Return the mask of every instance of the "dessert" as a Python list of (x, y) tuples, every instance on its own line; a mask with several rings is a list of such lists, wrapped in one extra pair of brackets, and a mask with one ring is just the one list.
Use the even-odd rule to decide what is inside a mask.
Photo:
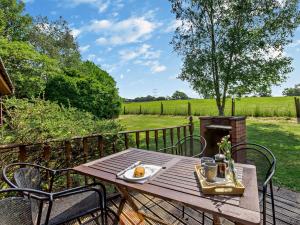
[(134, 177), (139, 178), (139, 177), (143, 177), (145, 173), (145, 168), (141, 166), (137, 166), (134, 171)]

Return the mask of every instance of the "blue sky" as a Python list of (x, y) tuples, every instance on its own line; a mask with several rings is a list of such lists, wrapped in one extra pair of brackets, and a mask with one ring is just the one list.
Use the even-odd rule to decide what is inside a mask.
[[(170, 11), (170, 3), (166, 0), (24, 0), (26, 3), (26, 11), (33, 16), (48, 16), (52, 21), (61, 16), (68, 21), (79, 44), (83, 59), (87, 59), (93, 61), (107, 71), (115, 78), (121, 97), (132, 98), (139, 96), (151, 95), (162, 96), (172, 95), (175, 90), (180, 90), (195, 98), (200, 96), (192, 90), (187, 83), (177, 79), (182, 63), (180, 57), (174, 52), (170, 43), (176, 24), (175, 17)], [(300, 29), (298, 29), (295, 35), (293, 44), (286, 48), (284, 53), (294, 58), (293, 65), (295, 70), (289, 75), (289, 79), (279, 87), (273, 87), (272, 91), (274, 96), (279, 96), (284, 88), (293, 86), (297, 83), (300, 83)]]

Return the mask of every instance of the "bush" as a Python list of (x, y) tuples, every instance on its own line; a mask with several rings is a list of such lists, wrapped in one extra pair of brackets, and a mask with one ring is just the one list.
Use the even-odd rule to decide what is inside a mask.
[(72, 107), (61, 106), (56, 103), (39, 99), (22, 99), (10, 98), (4, 100), (4, 108), (5, 112), (4, 121), (4, 126), (2, 126), (2, 134), (0, 140), (2, 144), (7, 143), (39, 143), (51, 139), (68, 139), (77, 136), (89, 135), (94, 133), (107, 134), (117, 134), (117, 132), (121, 130), (121, 126), (114, 120), (96, 120), (94, 115), (88, 112), (84, 112)]
[(60, 103), (66, 106), (70, 105), (73, 107), (93, 113), (96, 117), (109, 119), (117, 117), (119, 115), (121, 108), (121, 104), (120, 100), (114, 79), (106, 72), (101, 69), (93, 63), (87, 61), (75, 69), (65, 69), (64, 74), (52, 76), (47, 83), (45, 94), (46, 99)]

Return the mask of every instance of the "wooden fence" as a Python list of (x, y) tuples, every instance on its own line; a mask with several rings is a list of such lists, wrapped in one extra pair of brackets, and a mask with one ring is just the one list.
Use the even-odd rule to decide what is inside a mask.
[[(116, 134), (97, 134), (81, 137), (76, 137), (66, 140), (50, 140), (46, 142), (40, 143), (15, 144), (1, 145), (0, 148), (0, 160), (1, 168), (8, 164), (16, 162), (31, 162), (38, 163), (47, 167), (54, 168), (70, 168), (89, 161), (133, 147), (139, 148), (143, 145), (145, 149), (157, 151), (160, 147), (168, 147), (168, 143), (172, 145), (182, 138), (193, 134), (194, 126), (192, 116), (187, 124), (173, 127), (128, 131), (123, 131)], [(145, 134), (145, 140), (141, 139), (142, 134)], [(71, 176), (68, 173), (67, 177)]]

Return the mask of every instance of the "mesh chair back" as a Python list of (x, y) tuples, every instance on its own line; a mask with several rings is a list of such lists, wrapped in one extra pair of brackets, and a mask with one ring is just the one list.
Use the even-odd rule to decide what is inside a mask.
[(232, 157), (236, 159), (237, 159), (236, 162), (249, 164), (254, 165), (256, 166), (257, 178), (258, 184), (261, 189), (268, 178), (270, 176), (272, 176), (275, 170), (276, 160), (273, 154), (270, 150), (263, 146), (256, 144), (252, 144), (248, 143), (246, 144), (239, 144), (232, 147)]
[(206, 140), (201, 136), (194, 135), (192, 136), (188, 136), (179, 141), (176, 145), (180, 155), (188, 156), (193, 157), (193, 156), (197, 156), (201, 157), (204, 153), (206, 146)]
[[(19, 188), (25, 188), (37, 190), (41, 190), (41, 177), (40, 172), (37, 168), (31, 167), (27, 167), (25, 168), (21, 168), (17, 169), (14, 173), (14, 178), (16, 183)], [(40, 200), (33, 198), (30, 199), (31, 204), (31, 208), (32, 216), (33, 220), (36, 221), (40, 212), (39, 208), (41, 203), (42, 203)]]
[(33, 225), (31, 214), (31, 210), (30, 201), (29, 199), (25, 199), (21, 197), (11, 197), (0, 200), (0, 224), (11, 225), (21, 224), (24, 225)]
[(37, 168), (29, 167), (27, 168), (21, 168), (17, 169), (14, 173), (14, 178), (16, 183), (18, 187), (23, 188), (27, 188), (31, 189), (40, 190), (41, 188), (41, 178), (39, 170)]

